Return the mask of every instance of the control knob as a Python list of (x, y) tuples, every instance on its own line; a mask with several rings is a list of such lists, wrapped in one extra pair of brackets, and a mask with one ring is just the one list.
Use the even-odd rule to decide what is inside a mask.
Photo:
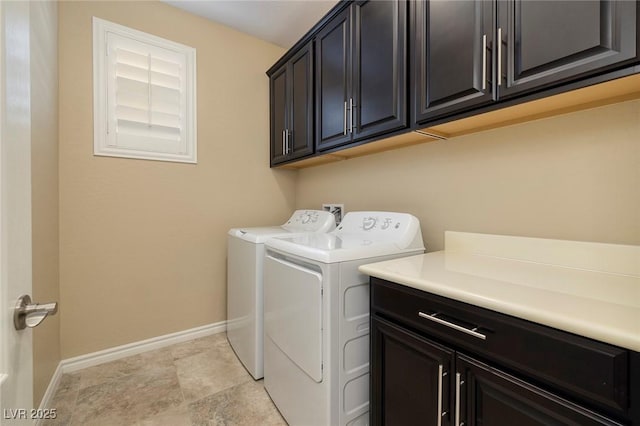
[(316, 222), (317, 220), (317, 215), (311, 212), (306, 212), (302, 214), (301, 218), (301, 222), (302, 224), (306, 224), (310, 222)]
[(377, 218), (373, 217), (367, 217), (363, 219), (363, 222), (362, 226), (364, 231), (368, 231), (373, 229), (376, 225), (377, 221)]

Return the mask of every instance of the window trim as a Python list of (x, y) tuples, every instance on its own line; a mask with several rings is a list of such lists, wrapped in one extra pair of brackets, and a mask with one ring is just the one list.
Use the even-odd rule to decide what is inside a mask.
[[(93, 16), (93, 96), (94, 156), (104, 156), (175, 162), (190, 163), (197, 163), (196, 71), (196, 50), (191, 47), (98, 18)], [(186, 61), (186, 84), (185, 101), (186, 123), (186, 153), (174, 153), (155, 151), (144, 151), (131, 148), (108, 146), (107, 130), (109, 121), (107, 103), (107, 71), (108, 63), (106, 54), (107, 50), (107, 36), (109, 32), (160, 48), (177, 51), (185, 55)]]

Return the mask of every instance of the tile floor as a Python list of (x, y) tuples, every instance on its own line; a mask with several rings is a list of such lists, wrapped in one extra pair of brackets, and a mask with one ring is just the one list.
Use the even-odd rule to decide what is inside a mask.
[(57, 419), (46, 421), (43, 425), (104, 425), (108, 426), (141, 425), (165, 425), (169, 426), (200, 425), (287, 425), (264, 390), (262, 381), (254, 381), (241, 364), (230, 347), (224, 333), (214, 335), (167, 347), (63, 375), (50, 408), (57, 408)]

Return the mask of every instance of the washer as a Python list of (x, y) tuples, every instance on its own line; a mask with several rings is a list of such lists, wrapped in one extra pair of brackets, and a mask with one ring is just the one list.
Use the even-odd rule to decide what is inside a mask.
[(281, 226), (231, 229), (228, 233), (227, 280), (227, 338), (239, 359), (254, 378), (259, 379), (263, 377), (263, 274), (264, 242), (269, 238), (275, 236), (290, 236), (308, 232), (324, 233), (335, 229), (335, 216), (329, 212), (313, 210), (297, 210), (286, 223)]
[(289, 425), (368, 425), (369, 397), (369, 277), (357, 271), (361, 264), (423, 253), (424, 247), (418, 219), (409, 214), (386, 212), (351, 212), (346, 215), (338, 228), (330, 233), (273, 238), (265, 242), (264, 280), (265, 294), (264, 386)]

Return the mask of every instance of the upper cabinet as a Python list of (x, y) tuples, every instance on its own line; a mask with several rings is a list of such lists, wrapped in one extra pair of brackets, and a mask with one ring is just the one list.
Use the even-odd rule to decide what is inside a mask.
[(412, 54), (413, 77), (412, 81), (414, 122), (421, 122), (463, 109), (490, 103), (494, 101), (491, 50), (493, 44), (495, 21), (494, 17), (495, 5), (492, 1), (457, 1), (437, 0), (437, 1), (411, 2), (414, 18), (412, 30), (414, 41)]
[(271, 127), (270, 142), (271, 162), (272, 166), (283, 162), (299, 158), (313, 153), (313, 55), (312, 44), (310, 43), (301, 49), (288, 61), (270, 75), (270, 123)]
[(315, 37), (316, 57), (316, 150), (321, 151), (391, 131), (407, 127), (406, 95), (407, 31), (407, 10), (405, 1), (358, 1), (332, 18)]
[(629, 0), (379, 0), (362, 1), (342, 0), (268, 71), (271, 87), (271, 166), (303, 167), (431, 140), (445, 139), (484, 129), (568, 111), (639, 97), (640, 65), (639, 36), (640, 2)]
[(351, 43), (350, 45), (351, 9), (349, 8), (333, 18), (321, 32), (315, 38), (316, 50), (316, 135), (318, 149), (340, 145), (349, 142), (351, 138), (349, 123), (350, 116), (348, 111), (350, 97)]
[(468, 0), (455, 1), (429, 0), (412, 3), (414, 17), (412, 32), (414, 42), (412, 56), (413, 122), (423, 124), (431, 120), (486, 105), (492, 102), (562, 84), (637, 60), (637, 3), (633, 1), (570, 1), (500, 0), (496, 1)]
[(503, 98), (589, 75), (626, 62), (631, 62), (639, 58), (637, 42), (637, 1), (588, 0), (584, 1), (546, 1), (512, 0), (498, 2), (498, 24), (496, 38), (502, 41), (497, 49), (499, 78), (498, 83), (498, 97)]

